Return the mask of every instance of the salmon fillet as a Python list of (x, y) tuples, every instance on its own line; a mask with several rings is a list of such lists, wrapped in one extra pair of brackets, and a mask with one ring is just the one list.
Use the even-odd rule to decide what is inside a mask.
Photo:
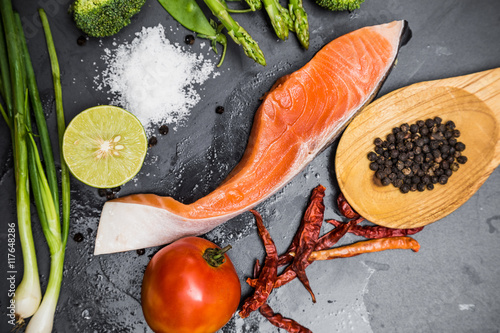
[(406, 21), (396, 21), (386, 24), (362, 28), (334, 40), (321, 49), (304, 67), (289, 75), (280, 78), (265, 96), (255, 116), (247, 147), (241, 160), (217, 189), (191, 204), (183, 204), (170, 197), (163, 197), (151, 194), (135, 194), (106, 202), (101, 213), (95, 247), (95, 254), (119, 252), (166, 244), (182, 237), (203, 234), (234, 217), (254, 207), (282, 188), (338, 136), (355, 114), (372, 100), (392, 67), (398, 52), (406, 25)]

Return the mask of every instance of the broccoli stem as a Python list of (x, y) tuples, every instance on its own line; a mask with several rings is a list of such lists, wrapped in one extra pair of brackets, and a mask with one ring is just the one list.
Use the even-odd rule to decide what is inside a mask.
[(238, 44), (242, 46), (246, 55), (261, 65), (265, 66), (266, 62), (263, 54), (257, 43), (244, 28), (243, 28), (231, 17), (223, 0), (204, 0), (204, 1), (211, 11), (221, 22), (227, 30), (232, 39)]
[(294, 29), (300, 42), (303, 47), (307, 50), (309, 46), (309, 27), (307, 14), (303, 6), (302, 0), (289, 0), (289, 9), (290, 15), (293, 21)]
[(293, 22), (288, 11), (280, 5), (279, 0), (262, 0), (264, 4), (264, 7), (269, 17), (276, 34), (280, 39), (284, 40), (288, 39), (289, 31), (294, 29)]

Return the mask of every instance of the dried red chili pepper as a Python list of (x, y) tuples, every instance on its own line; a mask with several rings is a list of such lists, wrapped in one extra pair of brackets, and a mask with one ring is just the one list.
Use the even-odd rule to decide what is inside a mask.
[(241, 318), (245, 318), (249, 316), (249, 314), (257, 309), (265, 303), (273, 288), (277, 277), (277, 264), (278, 256), (276, 247), (268, 231), (263, 224), (262, 218), (258, 212), (254, 210), (251, 210), (255, 217), (259, 234), (264, 244), (266, 252), (264, 263), (256, 283), (254, 293), (246, 299), (239, 314)]
[(393, 249), (410, 249), (417, 253), (420, 247), (418, 242), (412, 238), (404, 236), (406, 237), (393, 237), (374, 239), (359, 242), (341, 247), (312, 252), (309, 258), (310, 261), (321, 260), (328, 260), (338, 258), (350, 257), (366, 253), (376, 252)]
[[(348, 232), (349, 228), (358, 223), (364, 218), (357, 218), (359, 219), (352, 220), (347, 223), (342, 223), (342, 225), (330, 231), (321, 237), (317, 241), (314, 249), (315, 251), (322, 250), (332, 247), (334, 245)], [(291, 269), (291, 266), (288, 266), (278, 277), (275, 283), (274, 287), (277, 288), (283, 286), (297, 277), (295, 271)], [(247, 279), (247, 283), (251, 285), (256, 282), (251, 279)], [(308, 260), (304, 265), (304, 269), (312, 263)]]
[(312, 333), (312, 331), (306, 328), (295, 321), (293, 319), (285, 318), (279, 313), (275, 313), (269, 305), (266, 303), (259, 308), (259, 312), (275, 326), (286, 330), (291, 333)]
[[(317, 205), (317, 199), (315, 199), (320, 193), (321, 197), (320, 201), (323, 199), (325, 190), (324, 186), (318, 185), (313, 191), (311, 195), (311, 199), (304, 215), (300, 223), (299, 229), (298, 229), (293, 238), (292, 242), (284, 254), (278, 257), (278, 267), (283, 266), (293, 261), (294, 257), (290, 256), (290, 252), (297, 252), (297, 246), (299, 246), (300, 238), (304, 232), (307, 223), (309, 223), (309, 219), (307, 217), (308, 211), (312, 210), (314, 205)], [(323, 204), (323, 212), (326, 210)]]
[(345, 217), (351, 219), (355, 219), (359, 217), (360, 217), (360, 215), (354, 211), (354, 210), (350, 205), (345, 198), (345, 197), (342, 192), (341, 192), (337, 198), (337, 205), (341, 214)]
[(351, 220), (346, 223), (335, 221), (340, 223), (335, 224), (335, 228), (319, 238), (317, 242), (315, 247), (315, 251), (322, 250), (330, 248), (334, 245), (348, 232), (360, 222), (364, 220), (361, 216), (356, 219)]
[(299, 233), (299, 239), (297, 245), (296, 254), (290, 266), (311, 296), (313, 302), (316, 302), (315, 296), (310, 286), (305, 270), (308, 265), (308, 259), (311, 253), (314, 249), (319, 236), (324, 217), (324, 213), (325, 207), (323, 203), (323, 199), (325, 194), (325, 187), (319, 184), (313, 191), (311, 196), (310, 203), (304, 215), (303, 220), (302, 227)]
[[(381, 226), (367, 226), (353, 225), (349, 230), (350, 233), (367, 238), (374, 239), (388, 237), (394, 237), (412, 235), (417, 233), (421, 231), (424, 227), (413, 228), (405, 229), (397, 229), (389, 228)], [(327, 220), (328, 223), (333, 224), (335, 227), (339, 227), (346, 224), (336, 220)]]

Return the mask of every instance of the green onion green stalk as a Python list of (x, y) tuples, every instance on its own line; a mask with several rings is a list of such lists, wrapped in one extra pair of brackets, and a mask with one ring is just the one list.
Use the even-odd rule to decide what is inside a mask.
[[(26, 328), (27, 333), (52, 331), (54, 317), (62, 282), (65, 251), (69, 230), (70, 208), (70, 186), (69, 169), (61, 157), (61, 191), (62, 213), (59, 212), (60, 203), (57, 176), (51, 143), (33, 69), (19, 15), (13, 11), (11, 0), (0, 0), (1, 19), (0, 24), (0, 94), (5, 104), (5, 108), (0, 102), (0, 112), (11, 132), (14, 155), (16, 186), (16, 198), (18, 229), (23, 256), (24, 271), (22, 279), (16, 290), (14, 298), (16, 315), (18, 325), (22, 325), (26, 319), (32, 316)], [(47, 287), (42, 300), (35, 248), (31, 226), (30, 201), (30, 186), (41, 225), (51, 256), (50, 272)], [(51, 64), (56, 104), (56, 111), (59, 145), (61, 151), (62, 138), (65, 130), (65, 125), (59, 67), (55, 48), (46, 14), (41, 8), (39, 12), (44, 30)], [(39, 134), (33, 135), (31, 122), (31, 108)], [(35, 137), (39, 138), (40, 154)]]
[[(19, 236), (23, 255), (24, 272), (23, 277), (16, 290), (14, 298), (15, 304), (15, 311), (18, 323), (22, 324), (24, 319), (33, 315), (38, 308), (41, 298), (41, 293), (35, 249), (31, 227), (29, 179), (25, 97), (25, 88), (23, 84), (23, 73), (21, 52), (18, 41), (18, 35), (11, 0), (0, 0), (0, 9), (5, 37), (6, 53), (8, 60), (8, 69), (1, 66), (3, 78), (7, 69), (10, 80), (2, 80), (4, 92), (12, 91), (12, 96), (4, 96), (7, 106), (7, 113), (12, 131), (13, 155), (14, 155), (16, 187), (16, 206)], [(9, 111), (8, 99), (12, 100), (12, 105)]]

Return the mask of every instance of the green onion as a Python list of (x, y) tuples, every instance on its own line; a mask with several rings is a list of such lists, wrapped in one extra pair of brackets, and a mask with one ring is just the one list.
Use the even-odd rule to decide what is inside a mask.
[[(70, 203), (70, 187), (69, 170), (61, 157), (62, 176), (61, 181), (62, 215), (59, 211), (59, 197), (57, 177), (51, 143), (32, 64), (19, 15), (13, 11), (11, 0), (0, 0), (1, 19), (0, 24), (0, 94), (5, 103), (6, 107), (0, 104), (0, 111), (11, 132), (14, 154), (18, 227), (23, 255), (24, 269), (23, 279), (17, 288), (14, 296), (17, 324), (22, 325), (25, 319), (33, 315), (26, 329), (26, 333), (43, 332), (51, 333), (62, 281), (65, 251), (69, 231)], [(47, 288), (42, 300), (30, 216), (30, 184), (41, 226), (48, 245), (51, 257), (50, 272)], [(45, 33), (52, 69), (55, 93), (59, 148), (61, 147), (65, 127), (59, 66), (47, 18), (44, 11), (40, 10), (40, 15)], [(31, 104), (39, 133), (40, 144), (45, 163), (45, 170), (32, 130), (29, 100)]]
[(2, 88), (0, 91), (2, 97), (6, 105), (7, 114), (10, 119), (12, 116), (12, 92), (10, 82), (10, 75), (6, 44), (3, 25), (0, 19), (0, 76), (2, 83)]
[(52, 70), (56, 109), (58, 135), (59, 141), (59, 146), (61, 157), (61, 184), (62, 206), (62, 234), (63, 244), (66, 245), (69, 231), (70, 205), (70, 174), (69, 169), (63, 158), (62, 151), (63, 138), (66, 126), (63, 107), (62, 92), (60, 77), (60, 71), (57, 56), (48, 20), (45, 12), (43, 9), (39, 9), (39, 13), (45, 33)]
[[(25, 93), (22, 75), (22, 62), (17, 37), (17, 32), (13, 10), (10, 0), (0, 0), (0, 8), (5, 36), (12, 93), (12, 113), (8, 110), (13, 130), (13, 138), (16, 185), (16, 201), (17, 207), (18, 229), (23, 256), (24, 272), (22, 280), (16, 290), (14, 299), (17, 319), (22, 323), (23, 319), (32, 316), (40, 304), (41, 294), (35, 250), (31, 228), (28, 165), (28, 157), (25, 100)], [(4, 91), (9, 85), (9, 81), (3, 81)], [(0, 67), (4, 78), (5, 68)], [(8, 100), (7, 93), (5, 97), (8, 107)]]
[[(51, 142), (41, 101), (33, 68), (26, 41), (22, 27), (20, 18), (18, 14), (15, 14), (17, 26), (19, 30), (19, 34), (26, 71), (27, 84), (31, 103), (40, 139), (42, 155), (44, 157), (45, 169), (53, 200), (56, 207), (59, 207), (59, 199), (57, 175)], [(57, 210), (57, 214), (59, 215), (59, 210)]]
[[(49, 247), (51, 258), (49, 281), (41, 303), (26, 329), (26, 333), (37, 332), (52, 332), (54, 317), (62, 283), (65, 251), (69, 229), (70, 199), (70, 187), (69, 170), (61, 155), (61, 164), (62, 174), (61, 178), (62, 202), (62, 228), (58, 208), (58, 200), (54, 200), (51, 187), (45, 175), (34, 138), (30, 133), (30, 148), (34, 153), (34, 159), (32, 164), (36, 167), (33, 173), (38, 175), (37, 179), (33, 180), (39, 183), (35, 186), (40, 194), (42, 209), (45, 213), (45, 219), (41, 219), (42, 228)], [(61, 148), (63, 135), (66, 128), (63, 109), (59, 66), (47, 16), (41, 8), (39, 12), (46, 38), (49, 55), (51, 63), (56, 105), (57, 124), (59, 139), (59, 147)], [(34, 76), (31, 81), (27, 77), (30, 84), (34, 82)], [(28, 77), (34, 74), (28, 70)], [(35, 114), (42, 112), (40, 108)], [(30, 57), (26, 53), (26, 58)]]

